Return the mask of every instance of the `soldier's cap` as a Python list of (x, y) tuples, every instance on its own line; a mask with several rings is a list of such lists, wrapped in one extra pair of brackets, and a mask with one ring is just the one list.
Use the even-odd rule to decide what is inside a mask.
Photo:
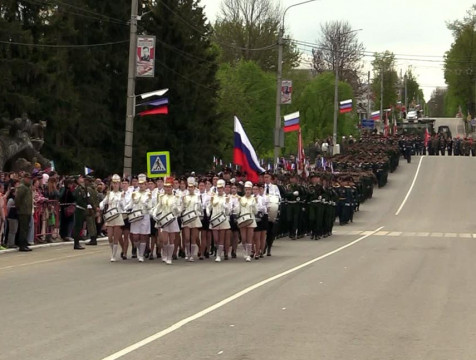
[(32, 176), (30, 172), (26, 172), (23, 174), (23, 178), (31, 178)]
[(253, 186), (252, 182), (250, 181), (246, 181), (244, 185), (245, 188), (252, 188)]
[(118, 174), (114, 174), (111, 179), (112, 182), (120, 182), (121, 180), (120, 176)]
[(146, 175), (144, 174), (139, 174), (138, 177), (138, 181), (139, 185), (141, 183), (145, 183), (147, 179)]
[(221, 179), (217, 181), (217, 188), (224, 187), (225, 185), (225, 181)]
[(236, 176), (242, 176), (242, 174), (240, 170), (236, 170), (235, 175)]
[(224, 173), (232, 173), (232, 169), (228, 167), (226, 167), (221, 171)]

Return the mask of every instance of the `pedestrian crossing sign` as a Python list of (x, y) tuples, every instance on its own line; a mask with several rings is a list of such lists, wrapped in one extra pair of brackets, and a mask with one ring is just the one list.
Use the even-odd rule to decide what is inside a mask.
[(161, 177), (170, 176), (170, 153), (167, 151), (160, 152), (147, 152), (147, 176), (150, 178), (154, 178)]

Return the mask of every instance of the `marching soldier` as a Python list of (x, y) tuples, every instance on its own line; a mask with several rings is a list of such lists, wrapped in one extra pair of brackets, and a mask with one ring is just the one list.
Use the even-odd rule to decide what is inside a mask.
[(74, 250), (83, 250), (84, 248), (79, 244), (81, 230), (82, 230), (84, 222), (88, 204), (88, 199), (87, 192), (86, 188), (84, 184), (84, 178), (81, 174), (75, 179), (76, 183), (76, 187), (73, 194), (75, 201), (74, 224), (72, 233), (74, 241)]
[(88, 202), (86, 216), (87, 231), (90, 237), (90, 241), (85, 244), (88, 245), (97, 245), (97, 231), (96, 220), (98, 216), (99, 212), (99, 198), (98, 193), (95, 186), (94, 178), (86, 175), (85, 180)]
[(290, 182), (286, 188), (286, 197), (288, 206), (287, 209), (287, 217), (289, 233), (289, 239), (296, 240), (299, 228), (300, 204), (300, 192), (299, 194), (300, 187), (297, 182), (297, 177), (294, 173), (290, 178)]

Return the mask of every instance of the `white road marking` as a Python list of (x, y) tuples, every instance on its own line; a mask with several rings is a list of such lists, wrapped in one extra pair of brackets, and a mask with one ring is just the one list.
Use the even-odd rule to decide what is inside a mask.
[(467, 233), (461, 233), (460, 232), (459, 237), (464, 238), (471, 238), (471, 234)]
[(388, 232), (386, 231), (379, 231), (379, 232), (374, 235), (383, 236), (384, 236), (388, 234)]
[(233, 295), (197, 313), (179, 321), (167, 328), (129, 346), (113, 354), (102, 359), (103, 360), (113, 360), (118, 359), (130, 353), (179, 329), (185, 325), (206, 315), (249, 293), (267, 284), (308, 266), (316, 262), (326, 258), (343, 250), (356, 244), (375, 233), (381, 230), (384, 227), (379, 227), (379, 228), (351, 242), (332, 251), (311, 260), (288, 270), (252, 285)]
[(391, 232), (387, 235), (390, 236), (399, 236), (403, 233), (401, 232)]
[(32, 265), (40, 264), (49, 262), (62, 260), (64, 259), (77, 257), (81, 256), (90, 255), (93, 253), (97, 253), (101, 251), (92, 251), (94, 252), (88, 251), (90, 252), (83, 252), (80, 254), (71, 255), (63, 256), (60, 258), (54, 258), (42, 260), (26, 263), (13, 265), (4, 267), (0, 267), (0, 270), (4, 270), (27, 266)]
[(444, 237), (457, 237), (457, 234), (455, 233), (446, 233), (445, 232)]
[(430, 236), (433, 237), (443, 237), (443, 233), (441, 232), (434, 232), (436, 233), (431, 233)]
[(422, 161), (424, 158), (425, 157), (420, 157), (420, 159), (418, 167), (411, 185), (402, 203), (399, 208), (395, 214), (397, 217), (405, 204), (413, 188), (417, 178), (421, 165)]
[(430, 233), (428, 232), (419, 232), (418, 231), (417, 236), (422, 237), (428, 237)]

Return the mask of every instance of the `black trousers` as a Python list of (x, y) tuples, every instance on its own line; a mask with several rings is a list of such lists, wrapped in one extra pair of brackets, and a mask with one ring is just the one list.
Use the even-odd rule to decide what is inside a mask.
[(18, 214), (18, 222), (19, 226), (18, 233), (18, 244), (20, 248), (27, 247), (28, 245), (28, 238), (31, 215), (31, 214), (27, 215), (23, 214)]

